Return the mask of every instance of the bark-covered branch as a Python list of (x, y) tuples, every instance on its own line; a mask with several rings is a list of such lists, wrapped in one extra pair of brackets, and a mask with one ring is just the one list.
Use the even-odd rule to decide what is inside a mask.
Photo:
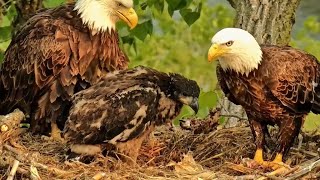
[(286, 45), (290, 42), (290, 38), (292, 27), (295, 22), (295, 13), (298, 6), (301, 0), (243, 0), (239, 1), (235, 0), (228, 0), (230, 4), (234, 7), (236, 11), (235, 26), (246, 30), (253, 34), (259, 43), (264, 44), (269, 44)]
[(236, 1), (238, 0), (227, 0), (232, 7), (235, 8), (236, 8)]

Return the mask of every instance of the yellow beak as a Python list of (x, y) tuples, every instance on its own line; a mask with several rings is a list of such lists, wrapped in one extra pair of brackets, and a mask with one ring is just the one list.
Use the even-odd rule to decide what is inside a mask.
[(225, 49), (223, 48), (218, 44), (213, 44), (210, 48), (208, 52), (208, 61), (211, 62), (218, 59), (218, 57), (219, 57), (225, 53)]
[(132, 8), (127, 9), (123, 8), (121, 9), (120, 9), (116, 11), (120, 19), (121, 19), (125, 22), (127, 23), (131, 30), (132, 29), (138, 24), (138, 17), (134, 9)]

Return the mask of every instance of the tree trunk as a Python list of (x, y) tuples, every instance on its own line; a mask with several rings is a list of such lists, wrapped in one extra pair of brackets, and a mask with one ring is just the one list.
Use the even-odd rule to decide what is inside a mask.
[(43, 7), (43, 0), (18, 0), (15, 5), (17, 12), (17, 16), (12, 25), (14, 27), (14, 31), (13, 35), (15, 34), (16, 30), (20, 28), (30, 17), (36, 13), (36, 11)]
[[(295, 21), (295, 13), (299, 4), (301, 0), (227, 0), (236, 11), (235, 23), (235, 27), (238, 27), (248, 31), (255, 37), (259, 44), (264, 44), (287, 45), (290, 41), (290, 35), (293, 25)], [(242, 108), (233, 104), (229, 101), (223, 100), (222, 105), (226, 112), (237, 116), (242, 116), (245, 114)], [(233, 118), (228, 121), (228, 126), (235, 126), (239, 124), (239, 121), (235, 118)]]

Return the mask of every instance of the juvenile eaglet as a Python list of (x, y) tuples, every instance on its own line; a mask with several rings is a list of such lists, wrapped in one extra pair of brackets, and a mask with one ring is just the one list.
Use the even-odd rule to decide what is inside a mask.
[[(288, 152), (299, 132), (306, 116), (310, 111), (317, 114), (320, 114), (320, 65), (315, 57), (301, 50), (287, 46), (265, 45), (260, 46), (252, 35), (244, 30), (236, 28), (226, 28), (216, 33), (212, 39), (212, 45), (208, 53), (208, 61), (218, 59), (217, 74), (218, 80), (223, 91), (228, 99), (234, 103), (243, 106), (246, 112), (255, 141), (257, 150), (253, 159), (263, 166), (270, 167), (277, 169), (283, 165), (283, 156)], [(265, 137), (270, 135), (266, 125), (279, 125), (279, 130), (274, 160), (270, 162), (263, 160), (263, 151), (265, 143)]]
[(142, 143), (153, 130), (155, 126), (162, 125), (174, 119), (180, 112), (183, 104), (190, 106), (196, 113), (198, 110), (198, 100), (200, 89), (196, 82), (188, 79), (178, 74), (166, 74), (147, 67), (139, 66), (135, 68), (116, 72), (101, 79), (101, 81), (87, 89), (76, 94), (73, 98), (69, 116), (66, 122), (64, 132), (64, 137), (70, 146), (71, 152), (84, 155), (93, 155), (102, 152), (107, 145), (111, 145), (115, 146), (118, 153), (128, 156), (135, 161)]
[(56, 123), (63, 125), (70, 106), (70, 99), (73, 94), (86, 88), (99, 81), (101, 77), (112, 71), (117, 70), (127, 69), (128, 59), (124, 52), (120, 49), (118, 35), (114, 26), (118, 20), (122, 20), (127, 23), (130, 28), (134, 28), (137, 24), (138, 20), (137, 15), (133, 9), (133, 0), (78, 0), (77, 2), (65, 5), (52, 9), (44, 9), (32, 17), (26, 22), (12, 39), (11, 43), (6, 51), (0, 74), (0, 114), (6, 114), (17, 108), (21, 108), (30, 118), (32, 132), (51, 133), (52, 139), (60, 139), (60, 131)]

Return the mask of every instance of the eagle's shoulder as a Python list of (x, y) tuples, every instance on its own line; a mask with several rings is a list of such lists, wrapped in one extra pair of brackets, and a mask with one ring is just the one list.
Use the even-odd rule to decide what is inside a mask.
[(34, 39), (40, 39), (47, 36), (55, 35), (57, 30), (67, 31), (67, 29), (72, 30), (76, 29), (79, 31), (86, 31), (89, 29), (83, 28), (82, 21), (80, 17), (74, 9), (74, 3), (70, 4), (62, 5), (58, 7), (50, 9), (45, 8), (40, 10), (35, 14), (31, 17), (28, 20), (17, 32), (13, 37), (11, 44), (20, 43), (27, 39), (25, 38)]
[(292, 47), (286, 46), (283, 47), (279, 46), (265, 46), (262, 48), (263, 52), (263, 59), (262, 63), (256, 76), (261, 78), (264, 84), (281, 103), (292, 111), (300, 113), (303, 112), (309, 112), (311, 108), (311, 105), (314, 100), (314, 91), (315, 85), (319, 84), (319, 64), (316, 58), (308, 53), (304, 51)]

